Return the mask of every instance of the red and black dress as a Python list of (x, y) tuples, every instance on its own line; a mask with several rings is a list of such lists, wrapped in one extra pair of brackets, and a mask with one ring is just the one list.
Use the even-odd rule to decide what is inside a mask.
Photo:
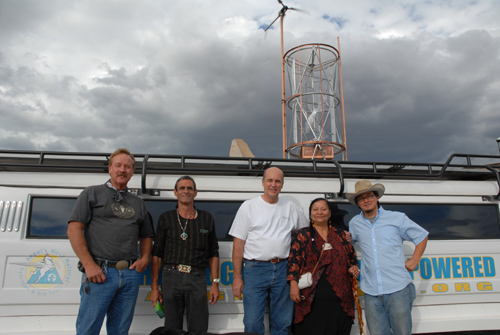
[[(347, 270), (352, 266), (357, 265), (356, 255), (353, 247), (346, 239), (345, 231), (330, 227), (328, 231), (327, 241), (333, 248), (324, 251), (314, 274), (312, 286), (300, 291), (305, 300), (295, 304), (293, 326), (294, 335), (309, 334), (349, 334), (354, 320), (354, 301), (351, 283), (351, 277)], [(299, 280), (300, 274), (308, 272), (313, 272), (325, 242), (314, 228), (308, 227), (298, 230), (293, 234), (290, 254), (288, 264), (288, 273), (287, 280)]]

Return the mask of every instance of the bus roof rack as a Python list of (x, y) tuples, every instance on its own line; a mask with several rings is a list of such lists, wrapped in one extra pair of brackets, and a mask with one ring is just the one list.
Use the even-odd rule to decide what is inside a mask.
[[(340, 182), (340, 188), (335, 197), (344, 197), (344, 178), (361, 179), (436, 179), (459, 180), (495, 180), (499, 186), (499, 193), (495, 196), (489, 196), (489, 200), (500, 200), (500, 156), (494, 155), (456, 154), (450, 155), (444, 164), (426, 163), (378, 162), (286, 159), (270, 158), (217, 157), (205, 156), (187, 156), (152, 154), (134, 154), (136, 161), (136, 173), (141, 173), (141, 192), (151, 194), (146, 185), (147, 174), (202, 175), (255, 176), (262, 175), (266, 168), (273, 166), (282, 169), (287, 177), (305, 177), (338, 178)], [(0, 171), (39, 172), (104, 173), (107, 169), (109, 153), (41, 151), (7, 150), (0, 150)]]

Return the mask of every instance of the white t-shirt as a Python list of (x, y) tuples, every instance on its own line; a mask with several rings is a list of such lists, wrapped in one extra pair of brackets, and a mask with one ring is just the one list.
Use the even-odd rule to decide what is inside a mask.
[(288, 258), (290, 249), (292, 231), (308, 226), (309, 223), (302, 210), (291, 201), (280, 197), (277, 203), (271, 204), (265, 202), (260, 195), (259, 197), (246, 201), (242, 204), (237, 213), (229, 233), (232, 236), (240, 239), (245, 240), (244, 252), (243, 256), (245, 259), (266, 261), (275, 258)]

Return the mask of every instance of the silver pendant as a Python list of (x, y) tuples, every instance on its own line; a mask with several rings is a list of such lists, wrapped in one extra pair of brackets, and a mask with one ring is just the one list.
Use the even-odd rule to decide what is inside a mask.
[(183, 241), (187, 240), (187, 236), (188, 237), (186, 233), (184, 231), (180, 236), (182, 240), (185, 240)]

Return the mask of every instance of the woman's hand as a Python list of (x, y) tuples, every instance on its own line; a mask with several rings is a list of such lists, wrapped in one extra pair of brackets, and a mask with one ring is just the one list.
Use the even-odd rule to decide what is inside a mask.
[(350, 232), (346, 231), (345, 230), (346, 240), (347, 242), (351, 243), (352, 241), (352, 236)]
[(359, 276), (360, 271), (358, 267), (359, 266), (353, 266), (351, 267), (350, 267), (348, 271), (352, 276), (357, 277)]
[(291, 280), (290, 283), (290, 296), (292, 300), (296, 303), (297, 303), (301, 302), (301, 298), (300, 291), (298, 286), (298, 282), (295, 280)]

